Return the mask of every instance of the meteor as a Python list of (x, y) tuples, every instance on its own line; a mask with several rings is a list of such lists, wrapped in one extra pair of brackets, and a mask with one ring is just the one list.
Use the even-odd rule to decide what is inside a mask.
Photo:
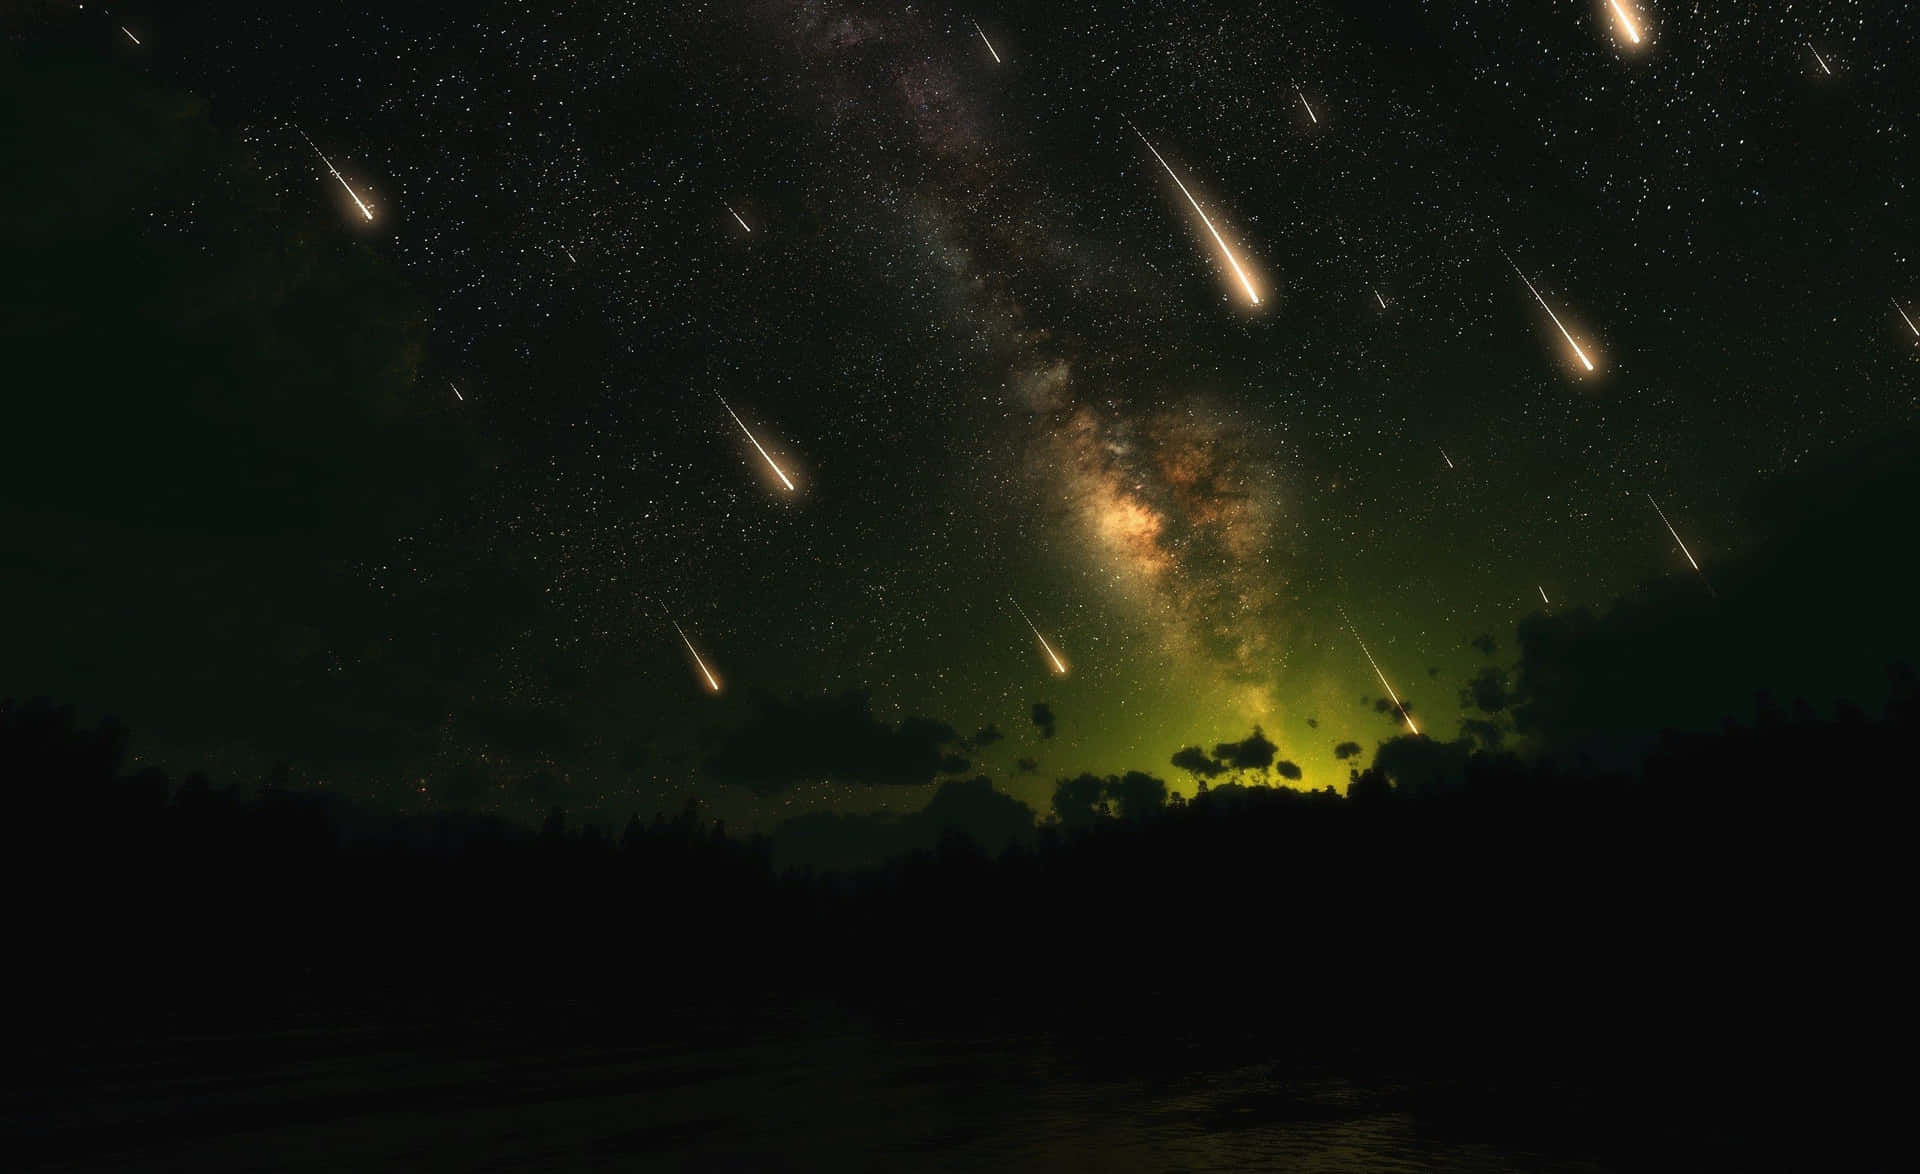
[(577, 260), (569, 249), (563, 247), (563, 252), (571, 263), (578, 265)]
[(730, 205), (723, 202), (729, 212), (745, 231), (751, 234), (752, 230), (748, 224), (741, 218), (737, 212), (732, 209)]
[(1708, 578), (1662, 510), (1649, 493), (1648, 499), (1655, 509), (1661, 520), (1695, 571), (1700, 575), (1710, 594), (1717, 599), (1717, 594)]
[(1001, 59), (991, 42), (975, 20), (971, 22), (975, 24), (976, 31), (982, 40), (986, 45), (996, 64), (1002, 64)]
[(329, 172), (347, 192), (367, 221), (371, 222), (374, 218), (372, 212), (354, 191), (337, 169), (304, 131), (300, 129), (299, 133), (322, 160)]
[(1302, 92), (1296, 86), (1296, 92), (1315, 126), (1318, 121), (1315, 113)]
[(1641, 35), (1634, 23), (1619, 0), (1609, 0), (1610, 5), (1631, 42), (1636, 45), (1641, 43)]
[(1588, 372), (1592, 372), (1595, 368), (1593, 363), (1561, 322), (1530, 280), (1509, 257), (1508, 259), (1536, 299), (1542, 306)]
[(1419, 731), (1410, 715), (1390, 685), (1362, 639), (1342, 608), (1341, 613), (1350, 631), (1355, 637), (1367, 659), (1398, 710), (1412, 734), (1418, 735)]
[(1018, 603), (1013, 597), (1009, 596), (1009, 600), (1032, 630), (1052, 663), (1056, 673), (1063, 675), (1067, 672), (1066, 667), (1037, 628)]
[(716, 397), (735, 420), (750, 441), (789, 492), (794, 492), (795, 486), (768, 453), (726, 401), (716, 393)]
[(1550, 602), (1542, 586), (1536, 586), (1541, 596), (1544, 605), (1550, 606)]
[(1202, 208), (1164, 158), (1143, 134), (1134, 128), (1152, 153), (1168, 172), (1196, 212), (1212, 236), (1224, 257), (1238, 278), (1252, 304), (1259, 305), (1260, 299), (1252, 284), (1228, 246)]
[(1903, 319), (1916, 336), (1920, 338), (1920, 326), (1916, 326), (1913, 320), (1899, 304), (1896, 298), (1893, 303)]
[(140, 39), (124, 26), (120, 26), (122, 31), (131, 39), (136, 46), (142, 45)]
[(690, 653), (712, 692), (718, 694), (721, 688), (719, 683), (689, 639), (678, 622), (670, 620)]
[(1450, 457), (1445, 453), (1443, 448), (1439, 450), (1449, 469), (1452, 470), (1456, 468)]
[(1380, 306), (1384, 310), (1388, 307), (1382, 295), (1375, 289), (1373, 291)]
[(1832, 76), (1833, 71), (1830, 68), (1824, 58), (1812, 44), (1808, 42), (1809, 48), (1815, 57), (1817, 62), (1826, 74)]
[(464, 403), (464, 397), (458, 388), (449, 380), (449, 386), (455, 395), (457, 400)]

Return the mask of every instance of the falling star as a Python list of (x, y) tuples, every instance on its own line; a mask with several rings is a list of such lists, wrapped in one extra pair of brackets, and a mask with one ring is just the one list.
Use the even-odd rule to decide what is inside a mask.
[(1444, 449), (1440, 449), (1439, 451), (1450, 470), (1454, 470), (1456, 467), (1449, 456), (1445, 453)]
[(321, 159), (331, 175), (337, 180), (369, 222), (373, 220), (373, 213), (354, 191), (341, 174), (305, 132), (301, 129), (300, 134)]
[(1296, 86), (1296, 93), (1313, 123), (1317, 125), (1318, 120), (1316, 114), (1301, 90)]
[(1416, 736), (1420, 733), (1406, 708), (1392, 688), (1362, 639), (1342, 607), (1341, 613), (1349, 630), (1361, 647), (1363, 652), (1406, 724), (1410, 732)]
[(1384, 310), (1387, 308), (1387, 304), (1384, 298), (1377, 289), (1373, 290), (1381, 309)]
[(457, 400), (464, 403), (464, 397), (458, 388), (450, 380), (448, 385), (455, 395)]
[(1016, 600), (1009, 596), (1009, 600), (1015, 607), (1021, 616), (1029, 625), (1051, 662), (1056, 673), (1063, 675), (1067, 672), (1067, 668), (1034, 623), (1027, 615)]
[(563, 248), (563, 252), (567, 257), (570, 263), (577, 265), (578, 264), (577, 260), (568, 248)]
[(1683, 554), (1688, 560), (1693, 569), (1700, 575), (1710, 594), (1717, 595), (1701, 567), (1664, 513), (1656, 500), (1648, 493), (1647, 498)]
[(753, 231), (751, 228), (730, 205), (723, 202), (723, 206), (726, 206), (728, 211), (746, 232), (750, 233)]
[(1827, 75), (1832, 76), (1833, 72), (1824, 58), (1814, 46), (1811, 42), (1807, 42), (1810, 49), (1818, 64)]
[(1631, 42), (1636, 45), (1641, 44), (1642, 36), (1620, 0), (1608, 0), (1611, 7)]
[(789, 492), (794, 492), (795, 486), (744, 423), (725, 400), (716, 393), (716, 397), (740, 427), (750, 441)]
[(1550, 606), (1550, 602), (1544, 590), (1544, 586), (1536, 586), (1542, 599), (1544, 605)]
[(1920, 338), (1920, 326), (1916, 326), (1913, 320), (1901, 306), (1896, 299), (1892, 299), (1894, 305), (1897, 311), (1913, 333)]
[(973, 20), (976, 31), (992, 56), (996, 64), (1001, 64), (1002, 60), (989, 39), (981, 28), (976, 20)]
[(1134, 128), (1149, 149), (1168, 172), (1196, 212), (1215, 241), (1223, 256), (1241, 283), (1251, 303), (1258, 306), (1260, 299), (1253, 285), (1228, 246), (1202, 208), (1164, 158), (1143, 134)]
[(122, 32), (130, 38), (137, 47), (143, 45), (139, 38), (124, 26), (120, 26)]
[(1508, 259), (1536, 299), (1540, 303), (1583, 365), (1586, 371), (1591, 372), (1596, 368), (1587, 355), (1563, 324), (1530, 280), (1510, 257)]
[(721, 689), (720, 684), (677, 621), (671, 621), (699, 670), (704, 677), (711, 692), (718, 694)]

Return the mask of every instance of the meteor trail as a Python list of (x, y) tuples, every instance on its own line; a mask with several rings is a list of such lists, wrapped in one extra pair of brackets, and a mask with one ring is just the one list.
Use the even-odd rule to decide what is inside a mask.
[(1641, 35), (1619, 0), (1609, 0), (1611, 6), (1632, 43), (1637, 45), (1641, 43)]
[(1407, 725), (1411, 733), (1418, 735), (1419, 731), (1410, 715), (1390, 685), (1362, 639), (1346, 614), (1343, 607), (1341, 613), (1350, 631), (1360, 645), (1364, 654)]
[(1657, 502), (1648, 493), (1647, 497), (1678, 546), (1693, 568), (1700, 575), (1710, 594), (1717, 598), (1717, 594), (1708, 578), (1672, 525)]
[(1382, 295), (1376, 290), (1373, 291), (1380, 306), (1383, 310), (1387, 308), (1387, 304)]
[(1310, 117), (1313, 123), (1317, 125), (1317, 116), (1305, 97), (1303, 92), (1296, 88), (1296, 92)]
[(1009, 596), (1009, 600), (1033, 631), (1052, 663), (1056, 673), (1063, 675), (1067, 672), (1066, 667), (1037, 628), (1018, 603), (1013, 597)]
[(354, 191), (341, 174), (324, 154), (303, 130), (298, 130), (302, 137), (322, 160), (332, 177), (337, 180), (369, 222), (373, 220), (373, 213)]
[(705, 663), (678, 622), (669, 620), (677, 631), (706, 681), (711, 691), (716, 694), (720, 692), (720, 684)]
[(1550, 606), (1550, 602), (1545, 592), (1543, 587), (1537, 587), (1544, 603), (1543, 604)]
[(1136, 132), (1173, 179), (1201, 219), (1216, 242), (1222, 254), (1238, 278), (1252, 304), (1259, 305), (1260, 299), (1252, 284), (1228, 246), (1202, 208), (1164, 158), (1136, 126)]
[(1809, 42), (1809, 48), (1815, 57), (1817, 62), (1821, 67), (1825, 73), (1831, 76), (1833, 72), (1830, 68), (1825, 60), (1815, 47)]
[(124, 26), (120, 26), (122, 30), (133, 42), (137, 47), (143, 43), (133, 33)]
[(1510, 262), (1526, 284), (1532, 294), (1547, 312), (1555, 325), (1583, 364), (1586, 370), (1590, 372), (1594, 370), (1594, 365), (1527, 277), (1509, 257)]
[(735, 420), (750, 441), (789, 492), (795, 491), (795, 487), (785, 474), (726, 401), (716, 393), (716, 397)]
[(1893, 299), (1893, 304), (1911, 330), (1915, 333), (1916, 337), (1920, 337), (1920, 326), (1916, 326), (1913, 320), (1899, 304), (1897, 299)]
[(1442, 448), (1440, 452), (1446, 462), (1449, 469), (1453, 471), (1456, 467), (1449, 457)]
[(998, 54), (991, 42), (976, 21), (971, 22), (975, 24), (976, 31), (988, 49), (997, 65), (1002, 63)]
[(458, 388), (449, 380), (449, 386), (460, 402), (464, 402), (464, 397)]
[(748, 224), (741, 218), (737, 212), (732, 209), (730, 205), (723, 202), (729, 212), (745, 231), (751, 234), (752, 230)]
[(563, 252), (568, 258), (570, 262), (577, 265), (578, 264), (577, 260), (571, 252), (570, 249), (563, 248)]

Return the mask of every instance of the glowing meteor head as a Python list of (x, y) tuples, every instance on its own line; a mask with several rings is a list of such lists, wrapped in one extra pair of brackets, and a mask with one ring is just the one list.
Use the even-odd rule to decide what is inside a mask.
[(1638, 48), (1644, 44), (1644, 33), (1640, 19), (1632, 10), (1631, 0), (1607, 0), (1608, 8), (1614, 23), (1631, 47)]

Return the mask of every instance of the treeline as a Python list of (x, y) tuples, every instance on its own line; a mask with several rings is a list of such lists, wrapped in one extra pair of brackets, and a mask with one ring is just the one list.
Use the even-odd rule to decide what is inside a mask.
[(257, 1015), (328, 1015), (359, 1004), (404, 1013), (584, 1000), (656, 1008), (687, 998), (763, 1001), (801, 994), (936, 1008), (943, 1016), (1006, 1015), (1153, 1041), (1238, 1038), (1309, 1047), (1429, 1047), (1457, 1057), (1496, 1047), (1622, 1058), (1645, 1046), (1713, 1065), (1882, 1037), (1901, 980), (1920, 686), (1901, 670), (1885, 714), (1792, 712), (1763, 702), (1754, 720), (1710, 734), (1664, 735), (1636, 774), (1593, 775), (1541, 767), (1509, 755), (1470, 754), (1436, 786), (1406, 787), (1368, 770), (1343, 794), (1221, 784), (1182, 804), (1157, 804), (1144, 782), (1122, 780), (1106, 805), (1086, 782), (1063, 781), (1075, 819), (1042, 824), (1031, 842), (990, 854), (961, 833), (860, 874), (776, 873), (766, 838), (739, 836), (687, 809), (610, 831), (570, 828), (559, 812), (538, 832), (474, 814), (381, 815), (330, 797), (270, 784), (247, 799), (195, 775), (177, 784), (155, 768), (126, 771), (123, 731), (76, 726), (71, 712), (42, 703), (0, 706), (0, 767), (14, 802), (10, 857), (19, 868), (14, 972), (27, 977), (38, 1026), (63, 1032), (145, 1030)]

